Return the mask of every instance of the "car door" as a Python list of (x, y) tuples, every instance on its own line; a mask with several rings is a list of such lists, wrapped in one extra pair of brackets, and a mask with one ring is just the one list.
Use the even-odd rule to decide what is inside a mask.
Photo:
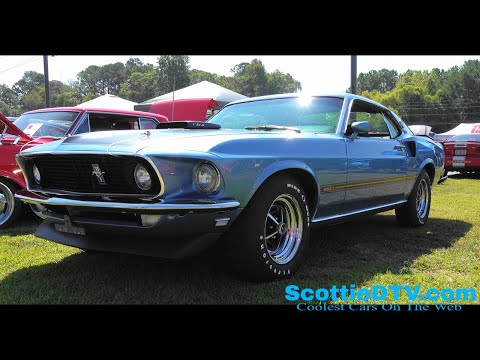
[[(407, 179), (407, 147), (397, 139), (401, 133), (399, 125), (389, 112), (370, 103), (358, 100), (354, 100), (349, 114), (347, 130), (345, 136), (347, 151), (347, 163), (348, 168), (345, 202), (346, 207), (351, 211), (360, 210), (390, 204), (404, 199)], [(359, 136), (351, 133), (350, 125), (357, 121), (367, 121), (370, 125), (370, 133)]]

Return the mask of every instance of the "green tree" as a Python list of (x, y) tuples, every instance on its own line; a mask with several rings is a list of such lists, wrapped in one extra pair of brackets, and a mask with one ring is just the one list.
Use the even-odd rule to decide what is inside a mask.
[(236, 91), (246, 96), (250, 97), (268, 94), (268, 79), (267, 72), (264, 65), (260, 59), (254, 59), (249, 63), (241, 63), (237, 65), (231, 70), (233, 74), (233, 84)]
[(101, 67), (96, 65), (91, 65), (77, 74), (77, 80), (74, 86), (78, 92), (83, 97), (89, 94), (93, 94), (94, 96), (98, 96), (105, 93), (101, 90), (102, 85), (100, 80), (101, 76)]
[(12, 110), (19, 107), (19, 102), (18, 97), (15, 92), (11, 88), (4, 84), (0, 84), (0, 101), (1, 101)]
[(231, 89), (249, 97), (282, 93), (289, 93), (301, 91), (301, 86), (300, 82), (294, 79), (290, 74), (286, 74), (276, 70), (271, 73), (267, 72), (264, 65), (260, 59), (254, 59), (249, 63), (241, 63), (237, 65), (231, 70), (233, 75), (229, 82), (231, 83)]
[(16, 110), (7, 104), (2, 100), (0, 98), (0, 113), (1, 113), (6, 116), (15, 116), (17, 115)]
[(208, 72), (196, 69), (189, 70), (190, 84), (191, 85), (198, 83), (202, 81), (208, 81), (224, 87), (229, 89), (234, 90), (234, 86), (233, 86), (231, 77), (223, 76)]
[(120, 96), (134, 102), (142, 102), (151, 98), (158, 96), (158, 91), (157, 87), (158, 81), (158, 73), (156, 70), (152, 70), (152, 71), (144, 73), (139, 72), (135, 72), (131, 74), (128, 80), (121, 85)]
[(267, 94), (292, 93), (296, 92), (301, 91), (301, 83), (293, 78), (289, 73), (285, 74), (279, 71), (280, 70), (275, 70), (274, 72), (267, 74)]
[(125, 64), (125, 70), (127, 77), (129, 77), (134, 73), (145, 73), (153, 71), (155, 69), (153, 65), (151, 64), (146, 64), (142, 62), (139, 58), (130, 58)]
[(189, 69), (190, 65), (188, 56), (180, 55), (163, 55), (158, 57), (158, 67), (159, 75), (158, 90), (159, 94), (165, 94), (172, 91), (175, 83), (175, 89), (180, 89), (190, 85)]
[(24, 111), (28, 111), (43, 108), (45, 107), (45, 92), (44, 87), (40, 86), (37, 86), (37, 87), (28, 92), (22, 99), (22, 110)]
[(110, 94), (119, 95), (121, 84), (128, 79), (127, 73), (125, 69), (125, 65), (118, 61), (117, 63), (109, 64), (102, 66), (91, 65), (84, 70), (77, 74), (77, 81), (75, 85), (76, 90), (82, 97), (92, 93), (95, 97), (101, 95)]
[(14, 84), (12, 88), (15, 93), (20, 97), (25, 95), (37, 87), (44, 84), (45, 79), (43, 74), (33, 71), (26, 71), (21, 79)]
[(378, 70), (372, 70), (367, 73), (360, 73), (357, 80), (358, 84), (358, 92), (360, 93), (364, 91), (372, 91), (376, 90), (381, 93), (384, 93), (393, 89), (395, 86), (399, 78), (397, 71), (385, 69)]
[(100, 79), (103, 91), (103, 94), (108, 94), (119, 95), (121, 84), (125, 82), (128, 78), (127, 74), (125, 70), (125, 66), (122, 62), (118, 62), (113, 64), (108, 64), (101, 67), (100, 75)]
[[(81, 102), (81, 99), (77, 96), (73, 87), (66, 85), (61, 82), (56, 80), (49, 81), (50, 89), (50, 107), (63, 107), (74, 106)], [(45, 90), (44, 86), (38, 86), (23, 97), (23, 111), (28, 111), (46, 107), (45, 106)]]

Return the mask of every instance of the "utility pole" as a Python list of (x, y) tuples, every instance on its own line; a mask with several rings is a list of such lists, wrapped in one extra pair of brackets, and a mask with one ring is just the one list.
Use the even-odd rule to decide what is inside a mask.
[(351, 92), (352, 94), (356, 94), (357, 92), (357, 56), (355, 55), (351, 55)]
[(48, 63), (48, 56), (46, 55), (43, 56), (44, 67), (44, 71), (45, 87), (45, 92), (46, 108), (49, 108), (50, 106), (50, 95), (49, 82)]

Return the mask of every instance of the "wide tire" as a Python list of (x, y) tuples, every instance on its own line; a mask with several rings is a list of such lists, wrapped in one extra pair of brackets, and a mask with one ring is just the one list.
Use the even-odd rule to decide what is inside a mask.
[(431, 201), (431, 181), (426, 171), (422, 170), (406, 203), (401, 207), (395, 210), (397, 221), (399, 225), (406, 227), (416, 227), (424, 225), (428, 219)]
[(287, 175), (276, 175), (265, 182), (258, 190), (226, 236), (226, 251), (229, 264), (240, 276), (252, 281), (267, 281), (283, 278), (293, 274), (301, 265), (305, 256), (305, 252), (309, 244), (310, 218), (307, 197), (299, 181), (295, 177)]
[(0, 178), (0, 229), (6, 228), (19, 219), (23, 212), (23, 207), (22, 203), (14, 198), (15, 193), (21, 188), (11, 181), (4, 178)]

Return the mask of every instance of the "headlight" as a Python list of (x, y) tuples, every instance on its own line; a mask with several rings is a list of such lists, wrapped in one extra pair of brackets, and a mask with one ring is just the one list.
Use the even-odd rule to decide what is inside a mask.
[(39, 185), (40, 185), (41, 179), (41, 175), (39, 170), (36, 165), (33, 165), (33, 174), (35, 182)]
[(220, 176), (218, 171), (212, 164), (204, 163), (197, 167), (195, 174), (195, 182), (198, 189), (203, 192), (208, 194), (214, 192), (219, 189), (220, 181)]
[(136, 184), (141, 190), (146, 191), (150, 189), (152, 184), (151, 177), (149, 173), (145, 167), (140, 164), (138, 164), (135, 169), (134, 174), (134, 176)]

